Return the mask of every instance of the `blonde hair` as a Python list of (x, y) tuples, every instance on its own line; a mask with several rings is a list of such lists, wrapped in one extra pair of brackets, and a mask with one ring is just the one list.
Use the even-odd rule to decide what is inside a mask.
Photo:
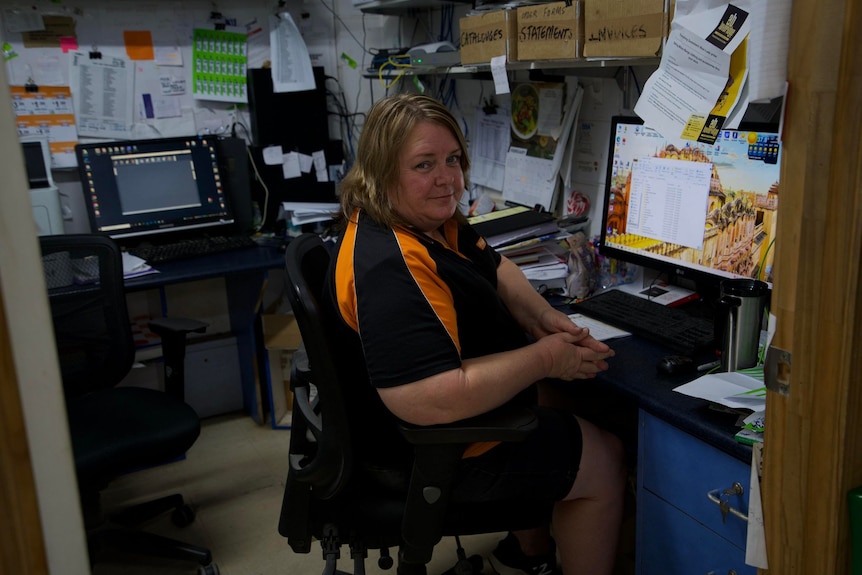
[[(378, 100), (372, 107), (368, 114), (360, 136), (354, 163), (339, 185), (343, 218), (349, 220), (357, 208), (362, 209), (378, 223), (390, 228), (403, 222), (394, 209), (390, 192), (396, 188), (399, 176), (399, 153), (415, 126), (421, 122), (429, 122), (448, 128), (461, 147), (460, 163), (464, 178), (465, 188), (469, 188), (468, 170), (470, 166), (466, 141), (456, 119), (444, 105), (431, 97), (419, 94), (399, 94)], [(464, 216), (456, 209), (455, 218), (463, 222)]]

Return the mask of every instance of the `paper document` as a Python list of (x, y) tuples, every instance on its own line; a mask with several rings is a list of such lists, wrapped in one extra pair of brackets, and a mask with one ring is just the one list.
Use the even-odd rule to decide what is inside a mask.
[(272, 69), (273, 91), (277, 93), (314, 90), (315, 84), (311, 61), (307, 47), (297, 26), (288, 12), (285, 11), (270, 17), (270, 41), (272, 56)]
[(340, 203), (283, 202), (280, 207), (280, 214), (278, 219), (286, 219), (294, 226), (300, 226), (304, 224), (331, 220), (340, 212)]
[(123, 271), (123, 275), (125, 279), (151, 274), (160, 273), (154, 269), (144, 260), (127, 252), (123, 252), (122, 255)]
[(631, 333), (583, 315), (577, 313), (568, 315), (568, 316), (575, 324), (581, 327), (589, 328), (590, 334), (597, 340), (602, 341), (631, 335)]
[(70, 77), (70, 89), (75, 96), (73, 100), (79, 135), (92, 137), (114, 139), (129, 139), (133, 124), (134, 70), (130, 60), (117, 57), (105, 57), (92, 60), (88, 54), (76, 52), (72, 54)]
[(760, 569), (768, 569), (768, 563), (766, 550), (765, 525), (760, 486), (760, 478), (762, 474), (762, 457), (763, 444), (753, 445), (749, 490), (748, 528), (747, 529), (745, 563)]
[(686, 3), (692, 10), (686, 14), (676, 13), (659, 67), (648, 80), (634, 110), (647, 124), (668, 139), (694, 140), (712, 144), (738, 99), (746, 79), (747, 69), (747, 46), (744, 42), (751, 26), (749, 12), (734, 5), (718, 2), (707, 2), (698, 4)]
[(687, 289), (672, 285), (662, 281), (658, 281), (652, 282), (645, 286), (643, 282), (634, 281), (636, 282), (618, 285), (615, 289), (664, 305), (671, 306), (680, 305), (698, 298), (697, 292)]
[(702, 376), (673, 390), (692, 397), (703, 399), (732, 408), (749, 409), (753, 411), (760, 411), (765, 409), (766, 398), (763, 381), (739, 372), (721, 372)]
[(492, 113), (487, 113), (481, 108), (476, 108), (473, 135), (470, 142), (470, 155), (471, 163), (470, 178), (472, 183), (478, 184), (501, 192), (503, 188), (506, 158), (510, 137), (510, 112), (508, 108), (501, 107)]

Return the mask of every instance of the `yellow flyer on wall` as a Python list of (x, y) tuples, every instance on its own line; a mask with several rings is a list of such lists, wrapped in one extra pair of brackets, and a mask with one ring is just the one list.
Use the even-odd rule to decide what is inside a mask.
[(746, 37), (734, 51), (731, 57), (727, 82), (715, 105), (708, 115), (692, 115), (684, 128), (682, 138), (688, 140), (693, 140), (710, 145), (714, 144), (721, 130), (728, 118), (739, 102), (748, 74), (747, 58), (748, 38)]

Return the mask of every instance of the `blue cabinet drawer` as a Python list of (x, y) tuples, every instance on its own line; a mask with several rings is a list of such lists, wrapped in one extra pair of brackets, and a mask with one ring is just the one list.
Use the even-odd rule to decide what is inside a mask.
[(649, 492), (642, 491), (637, 502), (639, 510), (647, 520), (638, 534), (638, 573), (645, 575), (693, 575), (713, 573), (717, 575), (724, 575), (734, 572), (740, 575), (756, 575), (758, 569), (744, 564), (744, 551), (733, 545), (680, 511)]
[(741, 549), (745, 549), (747, 522), (731, 513), (727, 514), (724, 522), (719, 506), (707, 497), (708, 492), (722, 492), (737, 483), (743, 487), (743, 495), (722, 496), (734, 508), (747, 516), (748, 510), (748, 495), (751, 466), (736, 459), (665, 422), (641, 410), (640, 425), (639, 487), (654, 494)]

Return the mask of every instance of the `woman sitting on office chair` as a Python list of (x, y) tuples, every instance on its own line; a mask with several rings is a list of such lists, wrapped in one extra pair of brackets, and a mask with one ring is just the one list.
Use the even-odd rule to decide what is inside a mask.
[[(537, 383), (546, 378), (566, 380), (589, 378), (606, 369), (613, 351), (573, 323), (537, 293), (517, 266), (493, 250), (469, 225), (457, 207), (467, 184), (469, 162), (466, 143), (456, 120), (443, 105), (428, 96), (403, 94), (379, 100), (370, 110), (359, 140), (356, 161), (340, 185), (344, 224), (333, 260), (330, 312), (338, 316), (340, 336), (359, 339), (370, 382), (389, 411), (402, 420), (421, 425), (446, 423), (481, 414), (510, 401), (538, 403)], [(539, 426), (523, 444), (472, 445), (465, 455), (453, 499), (488, 500), (522, 497), (554, 505), (552, 527), (514, 533), (502, 540), (489, 560), (498, 573), (557, 573), (554, 537), (558, 545), (562, 571), (568, 575), (588, 573), (609, 574), (613, 568), (623, 505), (624, 469), (621, 444), (616, 437), (562, 410), (538, 408)]]

